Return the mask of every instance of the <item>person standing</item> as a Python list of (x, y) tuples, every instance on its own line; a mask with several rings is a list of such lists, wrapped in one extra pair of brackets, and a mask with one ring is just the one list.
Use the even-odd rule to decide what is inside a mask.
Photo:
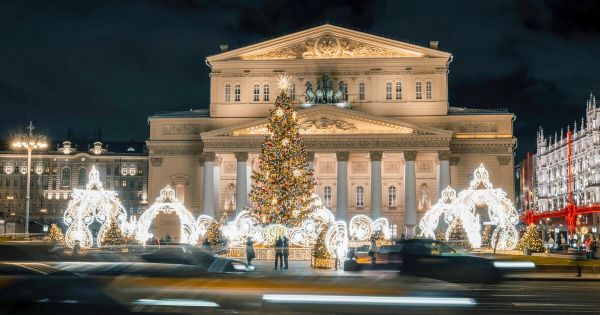
[(253, 245), (253, 241), (251, 237), (249, 237), (247, 238), (246, 247), (246, 253), (248, 265), (252, 265), (252, 259), (256, 258), (255, 257), (255, 253)]
[(376, 263), (376, 258), (377, 246), (375, 238), (371, 239), (371, 245), (370, 243), (368, 254), (371, 259), (371, 264), (373, 267)]
[(289, 239), (288, 237), (284, 235), (282, 239), (282, 251), (284, 267), (283, 269), (288, 269), (288, 265), (289, 249)]
[(283, 266), (283, 242), (281, 236), (278, 236), (277, 240), (276, 238), (274, 249), (275, 247), (275, 268), (273, 269), (277, 270), (277, 266), (279, 261), (279, 266), (281, 270)]

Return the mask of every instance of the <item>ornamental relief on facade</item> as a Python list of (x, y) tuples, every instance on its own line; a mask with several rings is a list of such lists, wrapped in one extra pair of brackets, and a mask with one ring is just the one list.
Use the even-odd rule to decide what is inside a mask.
[(336, 169), (336, 166), (334, 162), (320, 162), (319, 165), (319, 172), (322, 174), (334, 174)]
[(151, 146), (147, 148), (149, 149), (149, 154), (166, 155), (198, 155), (202, 153), (202, 147), (175, 146)]
[(200, 125), (188, 124), (171, 124), (167, 125), (163, 125), (162, 128), (162, 135), (196, 135), (200, 133), (201, 131), (201, 127)]
[(223, 163), (223, 172), (226, 173), (236, 173), (236, 162), (230, 161), (226, 161), (224, 162)]
[(326, 117), (321, 117), (319, 118), (305, 121), (300, 124), (300, 128), (303, 133), (327, 133), (348, 132), (352, 132), (357, 131), (358, 128), (352, 123), (341, 120), (333, 119)]
[(472, 133), (481, 133), (496, 132), (498, 131), (497, 124), (494, 122), (464, 122), (459, 124), (459, 132)]
[(309, 39), (301, 43), (281, 48), (268, 52), (262, 54), (243, 56), (242, 59), (255, 60), (284, 59), (323, 58), (339, 58), (380, 57), (413, 57), (417, 54), (410, 54), (379, 47), (369, 44), (363, 43), (347, 38), (328, 34), (315, 38)]
[(367, 162), (361, 161), (357, 161), (359, 162), (353, 162), (351, 163), (352, 167), (352, 173), (357, 174), (367, 174), (368, 172), (368, 167)]
[(387, 174), (391, 173), (392, 174), (397, 174), (401, 172), (401, 163), (399, 162), (389, 162), (387, 161), (383, 163), (384, 165), (384, 172)]
[(499, 144), (501, 145), (491, 144), (470, 145), (468, 144), (460, 145), (451, 145), (451, 149), (452, 153), (512, 153), (514, 148), (514, 144)]
[(417, 161), (416, 164), (416, 172), (419, 173), (425, 173), (430, 174), (428, 173), (433, 173), (433, 161), (431, 160), (425, 160), (423, 161)]

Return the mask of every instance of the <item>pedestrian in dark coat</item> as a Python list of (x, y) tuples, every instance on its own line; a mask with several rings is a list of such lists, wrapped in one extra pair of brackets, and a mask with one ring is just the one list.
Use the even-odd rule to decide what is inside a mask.
[(283, 267), (283, 241), (281, 237), (282, 236), (280, 236), (276, 239), (274, 249), (275, 247), (275, 268), (273, 269), (277, 270), (278, 260), (279, 262), (279, 268), (282, 269)]
[(282, 241), (283, 245), (282, 250), (284, 266), (284, 269), (288, 269), (288, 265), (289, 249), (289, 238), (285, 236), (283, 236)]
[(247, 238), (246, 247), (246, 254), (248, 265), (252, 265), (252, 259), (256, 258), (255, 257), (255, 253), (253, 245), (254, 244), (252, 238), (250, 237)]

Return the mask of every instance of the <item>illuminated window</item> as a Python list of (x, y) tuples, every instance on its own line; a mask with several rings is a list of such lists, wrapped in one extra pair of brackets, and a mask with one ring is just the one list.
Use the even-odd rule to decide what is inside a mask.
[(416, 99), (422, 99), (422, 82), (418, 81), (416, 83)]
[(270, 89), (270, 88), (269, 84), (264, 84), (263, 87), (263, 101), (269, 101)]
[(294, 83), (291, 83), (289, 87), (289, 96), (292, 101), (295, 101), (296, 95), (296, 87)]
[(340, 88), (343, 91), (342, 96), (342, 100), (347, 101), (348, 99), (348, 88), (346, 83), (341, 81)]
[(127, 181), (123, 180), (122, 183), (122, 187), (127, 187)]
[(260, 99), (260, 86), (257, 84), (255, 84), (253, 88), (253, 101), (258, 102)]
[(359, 207), (363, 207), (364, 205), (364, 189), (362, 186), (358, 186), (356, 189), (356, 206)]
[(402, 84), (399, 80), (397, 83), (396, 81), (395, 92), (395, 98), (399, 100), (400, 99), (402, 99)]
[(128, 173), (127, 167), (124, 165), (122, 166), (121, 167), (121, 174), (122, 176), (126, 176)]
[(359, 100), (365, 100), (365, 83), (361, 82), (360, 84), (359, 82)]
[(239, 102), (241, 99), (241, 88), (239, 84), (235, 84), (234, 87), (234, 100), (235, 102)]
[(325, 206), (331, 206), (332, 202), (332, 191), (331, 187), (327, 186), (324, 189), (323, 202)]
[(230, 96), (231, 92), (231, 87), (229, 83), (228, 82), (225, 86), (225, 102), (230, 102), (231, 100)]
[(71, 173), (70, 168), (64, 168), (63, 170), (62, 168), (61, 179), (61, 184), (63, 188), (69, 188), (71, 185)]
[(426, 81), (426, 97), (427, 99), (431, 99), (432, 97), (432, 82), (430, 81)]
[(392, 84), (391, 82), (387, 82), (386, 85), (386, 100), (391, 100), (392, 98)]
[(129, 167), (129, 175), (133, 175), (132, 176), (136, 174), (136, 167), (132, 165), (132, 166)]
[(81, 168), (79, 169), (78, 178), (78, 187), (81, 188), (85, 187), (87, 180), (87, 169), (85, 168)]
[(388, 189), (388, 206), (393, 207), (391, 206), (396, 206), (396, 187), (394, 186), (390, 186)]

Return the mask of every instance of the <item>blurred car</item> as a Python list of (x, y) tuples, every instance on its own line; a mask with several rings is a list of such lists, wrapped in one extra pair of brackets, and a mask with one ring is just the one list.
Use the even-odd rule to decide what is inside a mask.
[(411, 239), (399, 241), (394, 245), (381, 246), (375, 254), (376, 262), (374, 266), (363, 264), (359, 264), (357, 269), (371, 268), (374, 269), (389, 269), (398, 270), (403, 274), (430, 278), (453, 282), (496, 282), (502, 279), (503, 275), (502, 271), (494, 266), (494, 261), (480, 257), (461, 254), (449, 246), (440, 241), (428, 239)]

